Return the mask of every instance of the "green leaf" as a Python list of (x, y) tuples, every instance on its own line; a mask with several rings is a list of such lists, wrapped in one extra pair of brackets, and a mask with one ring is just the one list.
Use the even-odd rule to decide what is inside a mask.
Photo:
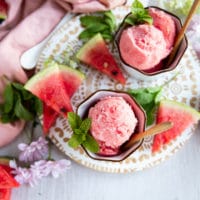
[(4, 101), (5, 103), (3, 107), (5, 113), (8, 113), (12, 110), (14, 102), (14, 94), (13, 89), (11, 84), (8, 84), (5, 89), (3, 95)]
[(106, 11), (104, 12), (99, 12), (97, 16), (97, 14), (93, 15), (87, 15), (80, 18), (81, 24), (85, 29), (79, 34), (79, 39), (84, 40), (88, 40), (94, 36), (95, 34), (100, 33), (102, 34), (103, 38), (109, 41), (113, 39), (113, 33), (116, 28), (116, 22), (115, 17), (111, 11)]
[(87, 118), (83, 120), (80, 126), (80, 130), (84, 131), (86, 134), (89, 130), (91, 125), (91, 119)]
[(103, 22), (103, 18), (99, 16), (95, 16), (87, 15), (86, 16), (82, 16), (80, 19), (81, 23), (82, 26), (87, 27), (88, 27), (92, 24), (94, 24), (98, 22)]
[(96, 140), (89, 134), (87, 134), (86, 139), (83, 143), (83, 146), (90, 151), (94, 153), (97, 153), (99, 150), (99, 146)]
[(83, 141), (82, 136), (81, 135), (73, 134), (68, 142), (68, 145), (73, 148), (77, 148)]
[(79, 135), (83, 134), (83, 131), (79, 129), (75, 129), (74, 132), (74, 133)]
[(144, 105), (149, 103), (153, 101), (154, 99), (154, 95), (150, 93), (146, 92), (142, 93), (138, 93), (135, 97), (136, 98), (138, 102), (140, 102), (141, 105)]
[(132, 25), (136, 25), (136, 21), (134, 16), (131, 15), (125, 18), (125, 23)]
[(36, 97), (34, 97), (34, 108), (37, 114), (40, 115), (43, 113), (43, 104), (41, 100)]
[(83, 40), (85, 40), (83, 41), (88, 40), (93, 37), (96, 33), (93, 33), (89, 31), (85, 30), (83, 31), (79, 34), (79, 39)]
[(76, 113), (72, 112), (68, 112), (68, 116), (66, 117), (68, 117), (68, 121), (70, 125), (70, 126), (74, 132), (75, 129), (78, 129), (82, 121), (80, 117), (80, 115), (79, 117)]
[(144, 13), (144, 7), (142, 3), (140, 1), (136, 0), (132, 3), (131, 10), (131, 12), (136, 15), (141, 15), (139, 14)]
[(157, 87), (141, 88), (137, 89), (133, 89), (128, 91), (136, 100), (143, 108), (145, 110), (147, 117), (147, 125), (151, 125), (154, 121), (155, 115), (155, 111), (160, 100), (162, 95), (162, 90), (163, 86), (159, 86)]
[(33, 114), (26, 109), (23, 105), (21, 101), (21, 99), (19, 95), (18, 95), (14, 110), (16, 115), (19, 119), (23, 119), (29, 121), (29, 120), (33, 120), (34, 118)]
[(131, 12), (132, 14), (126, 17), (128, 18), (125, 19), (125, 23), (132, 25), (134, 25), (146, 23), (152, 24), (153, 22), (153, 20), (151, 16), (149, 15), (148, 10), (145, 9), (140, 1), (136, 0), (132, 3)]
[(105, 13), (104, 11), (104, 16), (105, 20), (104, 18), (105, 23), (109, 25), (111, 33), (112, 32), (116, 29), (116, 21), (115, 17), (111, 11), (106, 11)]

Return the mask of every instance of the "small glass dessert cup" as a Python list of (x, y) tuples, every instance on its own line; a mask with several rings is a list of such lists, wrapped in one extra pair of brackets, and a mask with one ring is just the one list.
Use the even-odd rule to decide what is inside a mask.
[(140, 147), (143, 141), (144, 140), (141, 140), (137, 142), (131, 147), (127, 149), (123, 150), (123, 145), (125, 145), (127, 141), (129, 141), (132, 135), (136, 133), (142, 132), (145, 130), (146, 116), (145, 112), (144, 111), (140, 106), (128, 93), (119, 91), (105, 90), (98, 90), (90, 95), (89, 97), (82, 102), (80, 104), (77, 109), (77, 113), (80, 117), (84, 119), (84, 118), (88, 117), (89, 109), (95, 105), (103, 98), (112, 97), (122, 97), (130, 106), (131, 107), (136, 119), (137, 119), (137, 123), (135, 129), (128, 140), (119, 147), (119, 152), (115, 155), (106, 155), (97, 153), (93, 153), (89, 151), (83, 147), (85, 151), (88, 155), (91, 158), (96, 160), (113, 161), (121, 161), (125, 159), (126, 158)]
[[(120, 58), (120, 62), (123, 68), (127, 71), (129, 75), (139, 80), (148, 81), (156, 80), (162, 78), (166, 78), (164, 77), (170, 78), (175, 75), (175, 71), (180, 69), (179, 63), (183, 56), (187, 48), (188, 44), (186, 36), (183, 38), (176, 53), (176, 54), (173, 59), (169, 64), (168, 61), (170, 53), (166, 58), (165, 58), (156, 66), (155, 66), (154, 70), (141, 70), (129, 64), (123, 58), (120, 49), (120, 39), (123, 31), (132, 25), (125, 23), (125, 18), (132, 14), (130, 12), (124, 19), (116, 33), (114, 41), (115, 43), (116, 48)], [(178, 17), (171, 13), (167, 11), (160, 8), (153, 6), (151, 6), (144, 9), (146, 9), (152, 8), (153, 9), (157, 9), (158, 11), (162, 11), (167, 14), (171, 16), (175, 23), (176, 32), (175, 37), (176, 38), (182, 27), (181, 21)], [(161, 64), (163, 66), (160, 68)]]

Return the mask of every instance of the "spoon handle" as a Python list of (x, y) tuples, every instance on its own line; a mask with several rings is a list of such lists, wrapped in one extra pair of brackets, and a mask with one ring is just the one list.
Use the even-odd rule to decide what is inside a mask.
[(193, 4), (185, 21), (182, 28), (176, 38), (174, 46), (172, 52), (170, 54), (167, 65), (169, 65), (173, 59), (176, 54), (178, 48), (180, 43), (182, 40), (184, 36), (184, 34), (192, 18), (200, 4), (200, 0), (194, 0)]
[(148, 136), (153, 136), (153, 135), (161, 133), (171, 128), (172, 128), (173, 124), (172, 122), (163, 122), (158, 124), (157, 124), (154, 126), (153, 126), (147, 130), (143, 132), (139, 133), (133, 135), (131, 139), (124, 145), (122, 147), (123, 149), (127, 149), (131, 147), (136, 142)]

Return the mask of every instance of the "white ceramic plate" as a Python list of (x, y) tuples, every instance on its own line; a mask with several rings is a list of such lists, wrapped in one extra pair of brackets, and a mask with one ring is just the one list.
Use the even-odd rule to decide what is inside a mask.
[[(143, 145), (134, 153), (122, 162), (100, 161), (94, 160), (87, 156), (81, 147), (75, 150), (69, 147), (67, 143), (71, 135), (71, 134), (67, 120), (59, 117), (55, 125), (55, 126), (51, 128), (49, 136), (55, 145), (63, 152), (73, 160), (87, 167), (97, 170), (107, 172), (123, 173), (136, 171), (151, 167), (165, 160), (172, 155), (183, 146), (185, 142), (189, 139), (194, 131), (195, 126), (190, 128), (175, 140), (161, 149), (158, 153), (152, 154), (151, 150), (152, 142), (152, 137), (145, 139)], [(200, 86), (200, 81), (198, 81), (200, 72), (200, 64), (193, 50), (189, 47), (179, 65), (180, 70), (180, 74), (164, 88), (164, 97), (188, 104), (197, 109), (199, 109)], [(123, 86), (95, 70), (82, 65), (80, 65), (80, 69), (86, 74), (86, 79), (72, 98), (73, 109), (74, 107), (75, 111), (78, 104), (93, 92), (99, 89), (103, 89), (126, 90), (130, 88), (137, 88), (161, 85), (168, 80), (166, 79), (148, 82), (138, 81), (130, 77), (124, 72), (127, 79), (127, 84)], [(43, 69), (43, 62), (48, 58), (53, 56), (62, 54), (63, 51), (69, 48), (76, 52), (82, 44), (78, 39), (78, 35), (82, 29), (80, 25), (79, 18), (77, 15), (55, 32), (44, 48), (40, 56), (37, 66), (37, 70)], [(113, 11), (120, 23), (123, 18), (131, 9), (127, 6), (125, 7), (119, 7)], [(116, 54), (114, 49), (114, 54)]]

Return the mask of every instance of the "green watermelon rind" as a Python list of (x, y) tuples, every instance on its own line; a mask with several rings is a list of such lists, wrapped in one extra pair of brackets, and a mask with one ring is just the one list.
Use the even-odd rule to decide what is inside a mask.
[(167, 109), (167, 108), (172, 109), (178, 110), (176, 109), (178, 109), (182, 111), (186, 114), (189, 114), (193, 116), (194, 122), (198, 122), (196, 121), (200, 120), (200, 112), (199, 112), (195, 109), (183, 103), (174, 101), (173, 100), (169, 100), (165, 99), (167, 100), (162, 100), (160, 103), (160, 108)]
[(84, 52), (88, 52), (91, 48), (93, 48), (99, 43), (104, 43), (104, 39), (103, 41), (102, 37), (100, 33), (98, 33), (86, 43), (80, 48), (76, 55), (76, 57), (80, 60), (85, 60), (86, 57), (87, 59), (87, 53)]
[(28, 81), (25, 85), (24, 88), (28, 90), (29, 90), (36, 86), (39, 82), (52, 75), (56, 73), (55, 72), (71, 73), (75, 75), (81, 79), (82, 80), (86, 79), (85, 78), (85, 75), (81, 72), (77, 70), (72, 68), (65, 65), (57, 64), (55, 62), (55, 64), (48, 67), (44, 68), (31, 78)]

